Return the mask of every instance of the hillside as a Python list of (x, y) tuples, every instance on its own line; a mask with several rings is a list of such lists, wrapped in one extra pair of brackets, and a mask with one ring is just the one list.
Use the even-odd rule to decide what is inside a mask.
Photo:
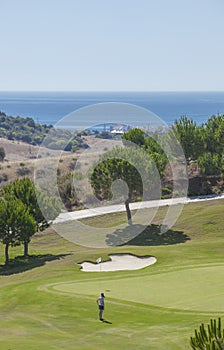
[[(12, 181), (21, 176), (26, 176), (33, 178), (35, 163), (38, 159), (38, 154), (40, 149), (40, 145), (32, 145), (25, 142), (14, 140), (9, 140), (4, 138), (0, 138), (0, 146), (5, 149), (6, 156), (5, 161), (0, 163), (0, 187), (7, 183), (8, 181)], [(76, 160), (79, 159), (82, 164), (82, 173), (85, 173), (88, 169), (89, 165), (99, 153), (108, 149), (112, 146), (116, 146), (121, 144), (121, 141), (117, 140), (105, 140), (97, 138), (93, 135), (89, 136), (82, 136), (82, 142), (88, 148), (80, 148), (74, 152), (56, 150), (42, 147), (41, 157), (51, 158), (52, 157), (58, 157), (60, 160), (58, 165), (60, 174), (64, 175), (74, 170)], [(222, 193), (224, 190), (224, 180), (222, 176), (200, 176), (196, 163), (193, 162), (188, 165), (189, 187), (189, 195), (191, 196)], [(172, 185), (173, 187), (172, 172), (170, 166), (168, 165), (162, 182), (163, 194), (164, 199), (172, 196)], [(88, 186), (86, 180), (82, 179), (83, 186)]]

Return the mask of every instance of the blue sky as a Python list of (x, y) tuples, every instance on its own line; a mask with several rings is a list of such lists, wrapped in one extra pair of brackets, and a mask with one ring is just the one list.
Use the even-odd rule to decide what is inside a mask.
[(190, 91), (204, 90), (213, 91), (224, 90), (224, 0), (218, 0), (33, 0), (0, 0), (1, 27), (0, 34), (0, 91), (47, 91), (51, 90), (64, 91)]

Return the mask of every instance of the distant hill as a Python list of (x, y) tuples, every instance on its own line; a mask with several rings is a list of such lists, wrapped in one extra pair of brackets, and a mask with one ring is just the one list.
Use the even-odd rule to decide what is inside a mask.
[(4, 112), (0, 112), (0, 137), (6, 138), (10, 140), (16, 140), (25, 142), (31, 144), (36, 145), (41, 143), (43, 139), (52, 127), (51, 125), (47, 126), (48, 125), (43, 125), (34, 122), (33, 118), (22, 118), (18, 116), (17, 117), (7, 116)]
[(61, 145), (64, 144), (63, 140), (69, 140), (68, 145), (67, 143), (65, 151), (74, 151), (80, 148), (84, 148), (88, 147), (83, 141), (83, 139), (72, 131), (60, 129), (62, 130), (55, 132), (53, 126), (44, 124), (44, 125), (37, 123), (30, 117), (25, 118), (8, 116), (3, 112), (0, 111), (0, 137), (5, 138), (9, 140), (15, 140), (25, 142), (32, 145), (40, 145), (50, 130), (52, 131), (50, 141), (47, 145), (48, 148), (58, 150), (56, 149), (61, 149)]

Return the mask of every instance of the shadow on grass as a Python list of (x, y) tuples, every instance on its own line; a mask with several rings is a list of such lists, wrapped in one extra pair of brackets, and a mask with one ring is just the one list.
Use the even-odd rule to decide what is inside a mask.
[(103, 324), (104, 323), (111, 324), (113, 323), (105, 319), (102, 319)]
[(9, 275), (20, 273), (30, 270), (34, 268), (42, 266), (47, 262), (53, 261), (55, 260), (59, 260), (70, 254), (60, 254), (56, 255), (50, 254), (46, 254), (40, 255), (42, 254), (38, 255), (30, 255), (26, 257), (22, 256), (18, 256), (13, 259), (10, 259), (10, 261), (8, 265), (0, 265), (0, 275), (4, 276)]
[(171, 229), (164, 233), (161, 233), (161, 226), (159, 225), (152, 224), (146, 227), (142, 225), (134, 225), (128, 226), (124, 229), (117, 229), (113, 234), (108, 234), (106, 239), (106, 243), (111, 246), (133, 245), (140, 246), (151, 246), (170, 245), (184, 243), (191, 238), (182, 232), (183, 231), (171, 230)]

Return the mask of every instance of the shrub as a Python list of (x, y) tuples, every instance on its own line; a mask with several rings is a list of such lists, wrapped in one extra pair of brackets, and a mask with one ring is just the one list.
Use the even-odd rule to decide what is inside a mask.
[(163, 187), (162, 190), (163, 195), (166, 195), (171, 194), (172, 191), (168, 188), (167, 187)]
[(0, 183), (6, 181), (8, 181), (8, 175), (5, 173), (1, 174), (0, 175)]
[(6, 155), (4, 147), (0, 147), (0, 161), (3, 161)]
[(74, 179), (78, 180), (82, 180), (84, 177), (82, 173), (81, 172), (78, 172), (74, 173)]
[(31, 173), (31, 170), (28, 168), (24, 166), (19, 168), (16, 170), (17, 175), (22, 176), (23, 176), (27, 175)]
[(72, 171), (75, 169), (76, 163), (76, 159), (74, 162), (74, 160), (70, 162), (68, 166), (68, 168), (71, 172)]

